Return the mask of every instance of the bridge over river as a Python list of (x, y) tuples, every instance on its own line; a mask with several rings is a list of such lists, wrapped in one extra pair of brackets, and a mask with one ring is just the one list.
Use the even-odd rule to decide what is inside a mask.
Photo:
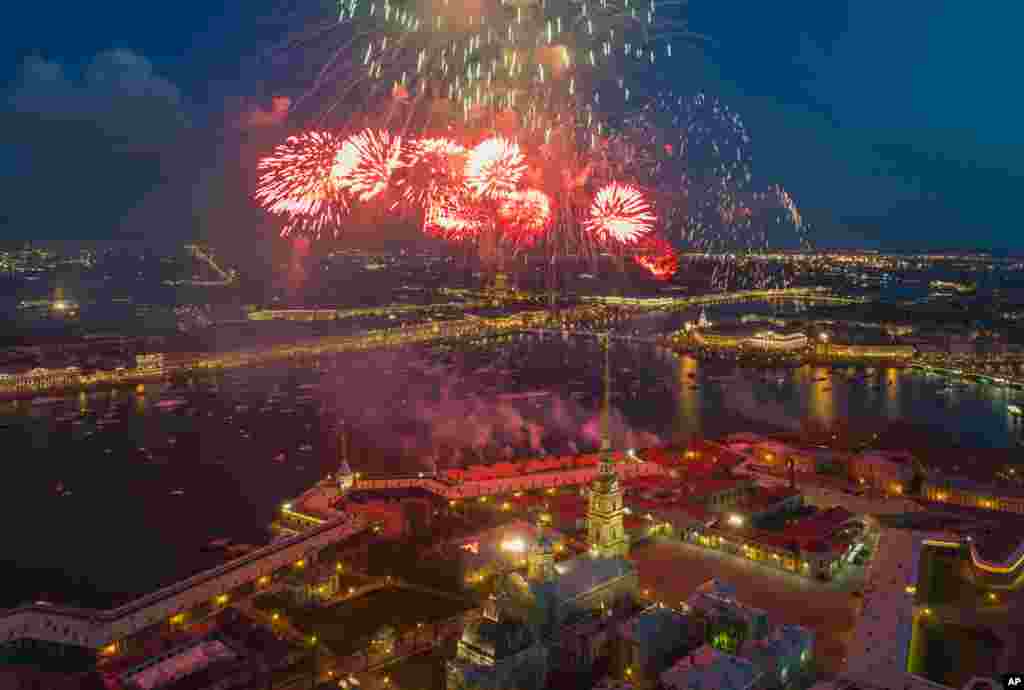
[[(499, 317), (480, 317), (468, 315), (464, 318), (445, 321), (435, 321), (367, 331), (358, 335), (329, 336), (282, 345), (221, 353), (168, 356), (161, 367), (85, 372), (74, 369), (34, 370), (25, 374), (0, 376), (0, 397), (28, 397), (50, 391), (77, 391), (105, 386), (134, 385), (163, 380), (175, 374), (244, 367), (283, 360), (307, 359), (335, 353), (395, 347), (449, 340), (455, 341), (524, 331), (548, 329), (554, 319), (564, 318), (571, 322), (574, 316), (586, 317), (595, 304), (638, 312), (672, 310), (704, 305), (753, 301), (791, 300), (834, 301), (853, 304), (856, 300), (832, 295), (826, 288), (805, 287), (767, 290), (751, 290), (686, 297), (648, 298), (596, 297), (586, 299), (584, 304), (562, 312), (558, 318), (546, 310), (532, 310)], [(636, 342), (644, 340), (625, 336), (612, 336)], [(408, 305), (394, 305), (396, 311), (408, 310)], [(591, 333), (580, 329), (565, 329), (570, 333)], [(655, 338), (648, 341), (659, 346), (667, 344)]]

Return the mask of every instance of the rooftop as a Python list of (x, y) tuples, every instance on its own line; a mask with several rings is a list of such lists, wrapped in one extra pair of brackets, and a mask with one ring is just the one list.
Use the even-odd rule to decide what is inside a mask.
[(685, 614), (672, 608), (660, 606), (652, 606), (626, 621), (619, 626), (619, 632), (626, 638), (644, 645), (649, 644), (662, 634), (665, 629), (671, 627), (676, 628), (687, 626), (690, 622), (690, 618)]
[(761, 488), (745, 496), (735, 506), (736, 511), (742, 513), (755, 513), (766, 510), (785, 501), (801, 496), (801, 492), (785, 487), (771, 487), (767, 488)]
[(947, 528), (957, 533), (971, 537), (978, 555), (985, 560), (995, 563), (1001, 563), (1011, 558), (1019, 548), (1024, 547), (1024, 516), (1003, 512), (999, 512), (949, 504), (925, 504), (933, 506), (944, 514), (960, 520), (959, 524), (952, 524)]
[(122, 677), (127, 687), (148, 690), (177, 686), (179, 681), (216, 665), (236, 660), (240, 657), (236, 651), (219, 639), (213, 638), (197, 642), (189, 646), (170, 652), (126, 673)]
[(791, 550), (795, 547), (803, 551), (819, 553), (830, 551), (843, 552), (850, 542), (846, 539), (833, 536), (839, 529), (855, 516), (841, 507), (834, 507), (785, 526), (782, 530), (772, 531), (743, 526), (734, 526), (719, 521), (718, 528), (753, 542), (776, 548)]
[(661, 674), (661, 681), (669, 688), (683, 690), (740, 690), (752, 687), (760, 675), (751, 662), (735, 656), (724, 653), (708, 645), (703, 645), (691, 654), (680, 659), (672, 667)]
[(759, 656), (767, 660), (772, 660), (787, 657), (791, 658), (799, 656), (801, 652), (811, 646), (814, 637), (813, 632), (803, 626), (795, 625), (779, 625), (773, 629), (769, 635), (760, 640), (755, 640), (750, 643), (749, 655), (755, 658)]
[(556, 564), (558, 575), (551, 583), (536, 583), (536, 587), (550, 586), (557, 599), (563, 603), (567, 603), (592, 590), (596, 587), (611, 580), (634, 573), (634, 567), (631, 562), (623, 558), (594, 558), (589, 555), (584, 555)]
[(406, 499), (418, 498), (422, 499), (437, 500), (437, 495), (425, 489), (418, 487), (409, 487), (407, 488), (381, 489), (365, 490), (354, 490), (347, 495), (347, 500), (352, 501), (357, 503), (379, 501), (398, 501)]
[(470, 622), (465, 629), (462, 638), (462, 643), (472, 647), (498, 661), (518, 653), (533, 644), (534, 639), (528, 626), (517, 620), (503, 620), (497, 621), (482, 617)]
[(915, 457), (908, 451), (878, 450), (870, 450), (853, 457), (856, 459), (861, 459), (867, 461), (883, 461), (906, 465), (915, 463)]

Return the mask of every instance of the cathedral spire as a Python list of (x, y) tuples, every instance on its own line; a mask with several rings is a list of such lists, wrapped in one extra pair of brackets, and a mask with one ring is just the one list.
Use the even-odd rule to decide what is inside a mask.
[(348, 461), (348, 435), (346, 427), (342, 425), (338, 438), (339, 438), (338, 444), (339, 464), (336, 475), (337, 479), (338, 487), (342, 492), (346, 492), (354, 486), (354, 476)]
[(604, 392), (601, 413), (600, 425), (601, 441), (601, 453), (610, 453), (612, 447), (610, 433), (611, 378), (610, 361), (610, 333), (606, 332), (603, 338), (604, 362), (604, 373), (603, 377), (604, 385)]

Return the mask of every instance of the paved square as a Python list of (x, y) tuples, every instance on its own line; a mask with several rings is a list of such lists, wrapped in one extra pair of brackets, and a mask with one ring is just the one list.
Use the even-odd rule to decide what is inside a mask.
[(647, 589), (651, 598), (676, 605), (688, 598), (695, 588), (712, 578), (716, 578), (735, 587), (738, 599), (743, 603), (766, 610), (772, 624), (800, 624), (814, 631), (816, 655), (823, 677), (832, 677), (840, 670), (853, 633), (860, 603), (850, 595), (850, 586), (809, 580), (726, 554), (687, 544), (665, 541), (634, 546), (630, 555), (638, 570), (641, 589)]

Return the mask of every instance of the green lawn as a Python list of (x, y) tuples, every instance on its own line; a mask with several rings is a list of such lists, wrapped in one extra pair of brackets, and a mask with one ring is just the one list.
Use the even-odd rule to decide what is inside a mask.
[(959, 603), (965, 594), (970, 594), (974, 586), (962, 578), (959, 571), (959, 557), (952, 549), (926, 547), (921, 550), (917, 592), (918, 602), (922, 605), (934, 606)]
[(426, 624), (446, 619), (466, 610), (466, 606), (457, 602), (424, 593), (400, 589), (383, 589), (325, 608), (295, 606), (285, 595), (263, 594), (254, 601), (255, 605), (263, 610), (280, 612), (293, 626), (307, 635), (314, 635), (337, 655), (348, 655), (360, 649), (383, 625), (389, 625), (399, 630), (422, 622)]
[(1002, 642), (989, 631), (946, 623), (919, 624), (915, 632), (908, 663), (908, 671), (939, 683), (956, 688), (961, 687), (973, 676), (995, 676), (994, 663), (1002, 648)]

